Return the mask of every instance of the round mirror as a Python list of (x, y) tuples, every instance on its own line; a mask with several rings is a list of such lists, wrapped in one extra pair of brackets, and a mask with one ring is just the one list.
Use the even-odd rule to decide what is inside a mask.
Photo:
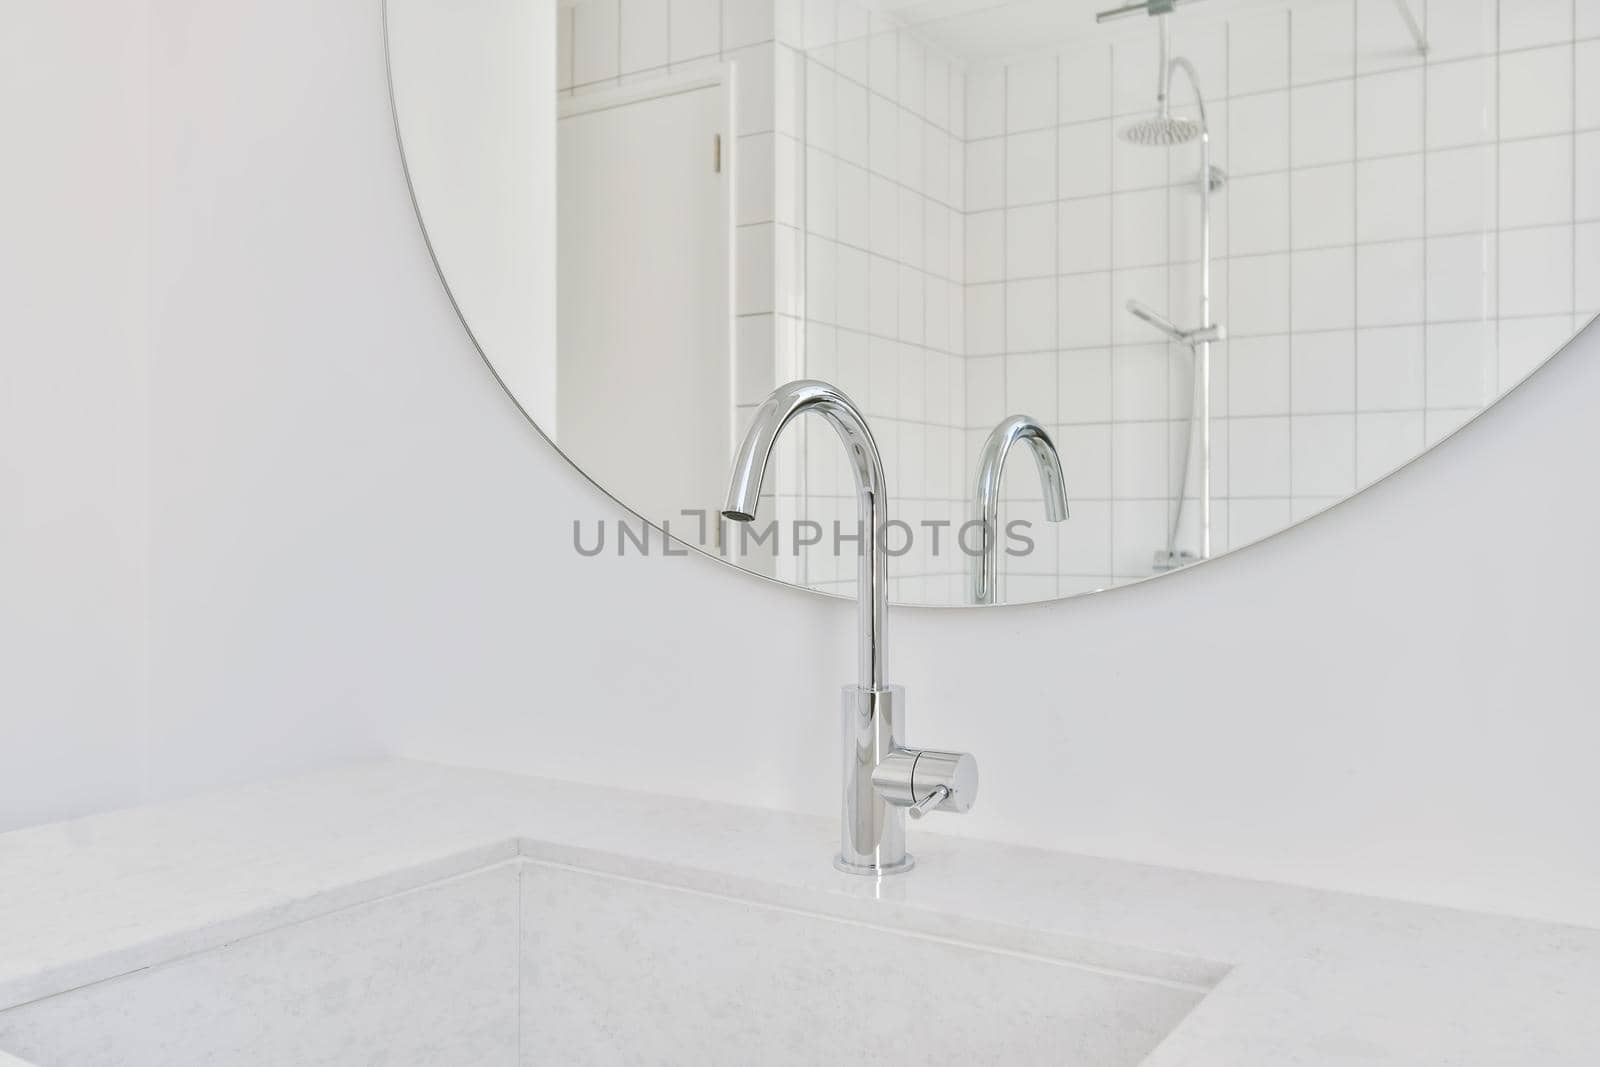
[[(1337, 503), (1438, 443), (1528, 375), (1600, 310), (1600, 7), (1465, 0), (1203, 0), (868, 3), (831, 0), (386, 0), (395, 119), (419, 216), (446, 286), (485, 357), (517, 402), (571, 461), (628, 508), (691, 545), (762, 575), (827, 593), (855, 594), (859, 464), (826, 418), (794, 418), (771, 448), (753, 521), (725, 521), (732, 465), (765, 397), (796, 378), (831, 382), (866, 418), (887, 479), (890, 599), (911, 604), (1013, 603), (1061, 597), (1156, 577), (1261, 539)], [(627, 530), (580, 530), (580, 549), (626, 550)]]

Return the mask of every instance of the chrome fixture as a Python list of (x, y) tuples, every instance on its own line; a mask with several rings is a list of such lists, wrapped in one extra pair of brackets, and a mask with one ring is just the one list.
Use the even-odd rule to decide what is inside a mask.
[(1424, 57), (1428, 56), (1430, 47), (1423, 30), (1411, 9), (1409, 0), (1394, 0), (1396, 8), (1414, 42), (1418, 55)]
[(843, 770), (841, 848), (834, 864), (843, 872), (878, 876), (909, 870), (915, 862), (905, 849), (905, 813), (917, 818), (935, 809), (962, 813), (970, 810), (978, 785), (976, 760), (968, 754), (903, 748), (900, 739), (904, 700), (904, 688), (883, 685), (884, 625), (887, 594), (887, 557), (882, 538), (887, 515), (887, 487), (879, 451), (862, 412), (834, 385), (814, 380), (798, 380), (779, 387), (760, 406), (736, 455), (723, 517), (734, 522), (754, 522), (764, 474), (777, 438), (792, 419), (809, 411), (820, 415), (834, 428), (850, 457), (856, 475), (860, 529), (858, 573), (858, 684), (843, 689)]
[(1191, 330), (1183, 330), (1166, 318), (1137, 300), (1129, 299), (1126, 303), (1126, 308), (1131, 314), (1166, 334), (1172, 342), (1191, 347), (1201, 343), (1218, 342), (1226, 340), (1226, 329), (1219, 324), (1212, 324)]
[[(1122, 139), (1132, 144), (1149, 147), (1171, 147), (1189, 142), (1199, 137), (1208, 142), (1208, 129), (1205, 119), (1203, 102), (1199, 120), (1172, 115), (1170, 107), (1172, 73), (1176, 63), (1182, 62), (1192, 83), (1197, 83), (1193, 68), (1183, 59), (1173, 60), (1170, 56), (1170, 41), (1167, 12), (1159, 12), (1160, 54), (1156, 95), (1158, 107), (1156, 114), (1128, 125), (1121, 132)], [(1209, 154), (1201, 170), (1209, 172)]]
[[(1202, 158), (1198, 184), (1201, 197), (1201, 263), (1199, 327), (1184, 331), (1163, 316), (1136, 301), (1128, 301), (1128, 311), (1191, 350), (1197, 397), (1194, 414), (1199, 437), (1200, 560), (1211, 556), (1211, 344), (1225, 339), (1225, 330), (1211, 319), (1211, 194), (1226, 178), (1212, 163), (1207, 109), (1196, 70), (1188, 58), (1170, 55), (1168, 16), (1177, 0), (1151, 0), (1147, 3), (1100, 14), (1099, 20), (1143, 10), (1158, 18), (1160, 38), (1160, 70), (1158, 74), (1156, 115), (1138, 121), (1121, 131), (1124, 139), (1135, 145), (1170, 147), (1198, 139)], [(1193, 560), (1192, 554), (1179, 550), (1177, 540), (1183, 513), (1184, 492), (1180, 484), (1178, 502), (1169, 525), (1166, 551), (1157, 553), (1157, 569), (1168, 569)], [(1182, 70), (1195, 96), (1198, 118), (1191, 119), (1170, 114), (1173, 73)], [(1182, 469), (1185, 479), (1190, 465), (1190, 434), (1186, 441)]]
[(1007, 417), (992, 431), (981, 450), (975, 494), (977, 517), (982, 524), (984, 539), (982, 551), (975, 559), (973, 593), (976, 604), (993, 604), (996, 599), (999, 546), (998, 511), (1004, 464), (1013, 445), (1024, 440), (1032, 451), (1038, 468), (1046, 517), (1051, 522), (1062, 522), (1070, 516), (1059, 453), (1047, 432), (1031, 417), (1019, 414)]
[(1146, 14), (1152, 16), (1163, 16), (1169, 14), (1179, 6), (1187, 6), (1198, 0), (1141, 0), (1099, 12), (1096, 16), (1096, 21), (1101, 23), (1128, 16), (1139, 14)]
[(851, 460), (857, 481), (861, 538), (858, 566), (858, 687), (875, 690), (883, 685), (883, 629), (887, 595), (887, 557), (880, 538), (887, 519), (887, 486), (879, 451), (863, 415), (848, 397), (830, 383), (800, 379), (777, 388), (760, 406), (734, 459), (731, 482), (722, 516), (732, 521), (749, 522), (755, 519), (763, 476), (777, 438), (791, 419), (809, 410), (821, 415), (838, 434)]

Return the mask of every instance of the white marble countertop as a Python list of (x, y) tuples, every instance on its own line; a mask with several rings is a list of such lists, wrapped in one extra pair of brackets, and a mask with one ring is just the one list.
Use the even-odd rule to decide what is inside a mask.
[(1147, 1061), (1148, 1067), (1286, 1067), (1293, 1064), (1593, 1066), (1600, 1062), (1600, 932), (954, 838), (915, 830), (916, 872), (880, 882), (836, 873), (827, 862), (837, 829), (831, 820), (414, 762), (365, 765), (0, 835), (0, 1009), (522, 853), (645, 878), (662, 876), (703, 889), (938, 932), (942, 921), (996, 923), (1023, 944), (1042, 938), (1086, 964), (1170, 973), (1217, 986)]

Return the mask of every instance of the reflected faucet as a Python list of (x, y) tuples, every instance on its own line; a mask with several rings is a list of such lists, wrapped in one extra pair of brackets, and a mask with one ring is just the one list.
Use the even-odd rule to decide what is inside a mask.
[(1004, 464), (1013, 445), (1022, 440), (1029, 445), (1038, 467), (1046, 517), (1051, 522), (1062, 522), (1070, 515), (1059, 455), (1052, 440), (1040, 424), (1030, 416), (1018, 414), (1007, 417), (991, 432), (980, 454), (975, 495), (977, 513), (984, 535), (983, 547), (975, 562), (973, 593), (976, 604), (993, 604), (996, 598), (999, 547), (998, 512)]
[(904, 688), (883, 685), (884, 627), (887, 592), (887, 556), (882, 539), (887, 516), (887, 491), (881, 456), (863, 414), (836, 386), (816, 380), (797, 380), (775, 389), (758, 409), (733, 462), (732, 476), (723, 516), (735, 522), (754, 522), (765, 472), (779, 434), (796, 417), (809, 411), (820, 415), (833, 427), (846, 449), (856, 476), (860, 528), (858, 574), (858, 684), (843, 689), (843, 791), (840, 852), (834, 863), (841, 871), (878, 876), (910, 870), (915, 860), (905, 850), (905, 815), (919, 818), (932, 810), (967, 812), (977, 792), (977, 762), (969, 754), (904, 748), (900, 741)]

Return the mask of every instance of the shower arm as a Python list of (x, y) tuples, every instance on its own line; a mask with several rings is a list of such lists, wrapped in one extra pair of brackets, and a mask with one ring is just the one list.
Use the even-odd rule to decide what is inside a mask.
[(1430, 51), (1430, 46), (1424, 31), (1412, 11), (1410, 5), (1410, 0), (1394, 0), (1395, 6), (1408, 31), (1412, 38), (1419, 56), (1426, 58)]
[[(1206, 105), (1200, 86), (1197, 72), (1191, 62), (1184, 55), (1167, 60), (1163, 64), (1165, 75), (1161, 99), (1164, 114), (1170, 105), (1172, 79), (1174, 71), (1181, 69), (1189, 83), (1193, 92), (1198, 111), (1202, 137), (1209, 139), (1209, 128)], [(1165, 20), (1163, 18), (1163, 52), (1166, 52)], [(1209, 175), (1205, 180), (1209, 181)]]
[(1158, 16), (1160, 54), (1158, 72), (1157, 98), (1161, 115), (1164, 119), (1170, 115), (1170, 97), (1172, 74), (1169, 25), (1167, 15)]
[(1175, 70), (1182, 70), (1193, 92), (1198, 110), (1202, 137), (1209, 139), (1209, 127), (1206, 107), (1197, 72), (1191, 62), (1184, 56), (1171, 57), (1168, 16), (1162, 13), (1157, 19), (1159, 24), (1160, 60), (1158, 72), (1157, 99), (1161, 116), (1165, 118), (1170, 115), (1172, 83)]

